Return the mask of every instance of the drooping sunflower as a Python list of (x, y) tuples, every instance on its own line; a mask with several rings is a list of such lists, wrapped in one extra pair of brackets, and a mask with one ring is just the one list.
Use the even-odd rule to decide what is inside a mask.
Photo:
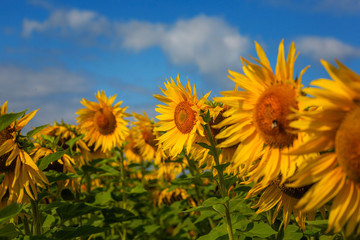
[[(37, 111), (36, 110), (29, 113), (17, 121), (14, 122), (0, 132), (0, 172), (4, 174), (4, 177), (0, 185), (0, 201), (4, 201), (3, 197), (7, 198), (7, 204), (15, 202), (20, 203), (25, 203), (29, 201), (27, 196), (34, 200), (37, 199), (38, 187), (46, 188), (45, 184), (50, 184), (42, 171), (37, 166), (33, 160), (25, 150), (23, 149), (18, 141), (21, 129), (33, 118)], [(0, 115), (6, 114), (7, 108), (7, 101), (1, 106)]]
[[(44, 145), (47, 140), (43, 139), (43, 135), (50, 136), (58, 139), (57, 145), (62, 147), (66, 151), (69, 147), (67, 143), (70, 140), (79, 137), (80, 135), (79, 127), (71, 124), (59, 123), (55, 122), (54, 124), (46, 127), (37, 133), (33, 137), (37, 143), (38, 142)], [(75, 153), (74, 158), (76, 166), (81, 166), (87, 163), (91, 158), (92, 153), (86, 142), (83, 141), (83, 139), (78, 139), (72, 147), (72, 151)]]
[(84, 140), (87, 141), (90, 146), (94, 146), (94, 151), (100, 148), (103, 152), (107, 152), (113, 149), (116, 145), (120, 145), (123, 143), (128, 132), (127, 121), (123, 118), (131, 115), (124, 112), (128, 107), (121, 108), (122, 101), (119, 102), (113, 105), (116, 95), (107, 98), (104, 91), (100, 90), (95, 96), (99, 103), (93, 102), (84, 99), (80, 102), (87, 108), (80, 109), (75, 113), (79, 115), (76, 119), (81, 130), (85, 135)]
[[(44, 172), (51, 170), (62, 173), (70, 173), (77, 174), (73, 166), (75, 165), (75, 161), (69, 155), (65, 154), (64, 154), (61, 158), (56, 161), (50, 163), (46, 169), (44, 169)], [(51, 149), (44, 147), (37, 143), (34, 143), (35, 147), (30, 153), (30, 155), (34, 158), (32, 159), (36, 162), (45, 157), (56, 152), (56, 150), (55, 149)], [(74, 179), (61, 180), (57, 182), (58, 186), (58, 192), (59, 192), (64, 188), (71, 187), (73, 191), (77, 191), (79, 186), (79, 179), (73, 178)]]
[(196, 206), (195, 202), (194, 201), (191, 197), (186, 191), (186, 190), (181, 188), (177, 188), (173, 190), (168, 189), (170, 188), (166, 188), (162, 190), (159, 190), (153, 193), (153, 204), (159, 206), (163, 203), (163, 204), (170, 205), (177, 201), (179, 201), (187, 199), (190, 205), (192, 206)]
[(332, 200), (328, 224), (328, 231), (340, 232), (346, 224), (345, 232), (346, 236), (353, 234), (360, 235), (360, 121), (360, 76), (338, 61), (336, 67), (322, 60), (323, 65), (332, 79), (319, 79), (312, 82), (313, 87), (305, 88), (304, 92), (313, 97), (302, 97), (302, 101), (308, 105), (318, 107), (314, 110), (299, 113), (299, 119), (289, 125), (309, 134), (309, 140), (291, 153), (298, 154), (317, 152), (323, 153), (305, 162), (304, 167), (300, 168), (295, 177), (296, 181), (288, 186), (299, 187), (310, 184), (314, 184), (312, 188), (307, 192), (296, 206), (305, 211), (322, 206)]
[(296, 146), (301, 138), (289, 125), (290, 122), (289, 117), (293, 112), (294, 109), (300, 109), (299, 103), (296, 98), (301, 95), (301, 78), (306, 68), (301, 71), (299, 77), (294, 79), (293, 74), (295, 61), (298, 55), (296, 51), (294, 43), (292, 43), (286, 61), (283, 41), (280, 42), (276, 68), (274, 73), (270, 65), (269, 61), (260, 45), (255, 42), (256, 49), (259, 59), (253, 58), (257, 63), (253, 63), (242, 58), (244, 75), (233, 71), (229, 71), (230, 79), (234, 81), (236, 85), (234, 90), (222, 92), (223, 97), (214, 98), (215, 101), (222, 102), (230, 107), (224, 114), (225, 119), (216, 126), (220, 128), (227, 127), (216, 136), (217, 139), (226, 139), (217, 145), (220, 148), (232, 147), (238, 144), (232, 160), (234, 169), (238, 167), (240, 174), (247, 174), (251, 168), (250, 180), (257, 182), (261, 180), (265, 184), (281, 176), (283, 182), (295, 172), (296, 166), (293, 162), (296, 157), (290, 157), (287, 153)]
[(256, 205), (252, 206), (252, 208), (258, 208), (257, 214), (268, 211), (272, 209), (275, 209), (272, 216), (272, 223), (274, 223), (281, 209), (283, 214), (282, 224), (284, 225), (284, 229), (286, 229), (290, 221), (291, 214), (293, 214), (296, 221), (300, 228), (304, 231), (305, 229), (305, 219), (314, 220), (316, 211), (315, 208), (307, 213), (295, 208), (296, 204), (298, 203), (300, 198), (307, 192), (310, 187), (310, 185), (298, 188), (294, 188), (288, 187), (284, 184), (281, 184), (279, 179), (267, 183), (265, 186), (261, 182), (256, 184), (247, 194), (247, 198), (255, 196), (262, 192), (262, 193)]
[(205, 95), (198, 101), (195, 85), (192, 91), (192, 89), (189, 80), (185, 88), (181, 83), (179, 76), (176, 76), (176, 84), (173, 79), (165, 83), (165, 89), (160, 88), (165, 96), (159, 95), (154, 95), (155, 98), (167, 105), (157, 105), (158, 108), (154, 109), (161, 114), (155, 117), (160, 120), (154, 131), (161, 131), (166, 132), (157, 139), (166, 151), (169, 149), (172, 156), (176, 156), (186, 147), (187, 154), (189, 153), (194, 142), (197, 133), (204, 136), (204, 131), (201, 124), (205, 124), (200, 114), (200, 110), (204, 107), (204, 103), (207, 99), (210, 93), (210, 92)]

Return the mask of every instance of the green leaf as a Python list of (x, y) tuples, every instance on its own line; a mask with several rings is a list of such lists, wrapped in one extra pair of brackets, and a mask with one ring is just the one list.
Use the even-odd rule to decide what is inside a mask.
[(65, 153), (64, 151), (59, 151), (61, 152), (56, 152), (49, 155), (41, 159), (37, 162), (37, 164), (40, 170), (42, 170), (46, 169), (51, 162), (59, 160)]
[(210, 206), (197, 206), (199, 207), (194, 207), (186, 210), (182, 212), (188, 213), (186, 212), (201, 211), (210, 211), (208, 210), (213, 211), (215, 210)]
[(101, 168), (88, 165), (85, 165), (81, 167), (84, 172), (94, 173), (99, 172), (103, 172), (105, 171)]
[(52, 215), (48, 214), (47, 216), (46, 214), (46, 217), (42, 225), (43, 228), (45, 228), (49, 229), (55, 222), (55, 217)]
[(129, 220), (138, 218), (135, 214), (125, 209), (121, 208), (109, 208), (107, 209), (102, 209), (101, 211), (105, 219), (105, 223), (110, 224), (110, 223), (127, 221)]
[(205, 211), (201, 211), (201, 215), (198, 217), (197, 218), (195, 222), (194, 222), (195, 224), (202, 221), (206, 220), (213, 217), (214, 216), (218, 214), (212, 210), (211, 211), (207, 211), (203, 210)]
[(298, 226), (294, 225), (288, 225), (284, 233), (284, 235), (283, 240), (299, 240), (303, 237), (303, 233), (298, 231), (300, 228)]
[(274, 229), (271, 228), (268, 224), (261, 222), (257, 223), (256, 221), (253, 225), (253, 227), (247, 232), (242, 233), (249, 237), (252, 237), (268, 238), (273, 235), (277, 233)]
[(9, 239), (13, 239), (19, 235), (19, 234), (16, 229), (14, 224), (12, 223), (8, 223), (10, 224), (7, 224), (1, 227), (0, 232), (0, 237), (5, 237)]
[(71, 190), (66, 188), (65, 190), (64, 188), (61, 192), (61, 197), (66, 201), (71, 201), (75, 200), (75, 197)]
[(214, 168), (221, 172), (223, 172), (230, 164), (230, 162), (226, 162), (228, 163), (217, 165), (218, 166), (214, 166)]
[(213, 206), (213, 208), (216, 212), (222, 216), (225, 216), (225, 206), (222, 204), (217, 204)]
[(207, 199), (203, 202), (203, 204), (201, 205), (206, 206), (212, 206), (216, 204), (222, 204), (224, 203), (224, 199), (215, 197), (212, 197)]
[(62, 220), (63, 221), (65, 221), (71, 219), (75, 217), (94, 212), (100, 210), (100, 208), (92, 206), (87, 205), (84, 203), (69, 203), (69, 204), (62, 206), (58, 207), (56, 210), (56, 211)]
[(196, 142), (196, 144), (197, 144), (204, 148), (211, 150), (213, 148), (211, 146), (205, 143), (201, 142)]
[(225, 223), (221, 225), (219, 225), (212, 229), (209, 234), (201, 236), (196, 240), (213, 240), (224, 239), (228, 239), (228, 234)]
[(4, 224), (6, 222), (10, 219), (14, 217), (18, 214), (19, 214), (22, 209), (23, 206), (19, 204), (13, 203), (9, 205), (0, 210), (0, 225)]
[(131, 189), (130, 193), (134, 193), (138, 194), (147, 192), (147, 190), (142, 186), (139, 185), (135, 186), (135, 187)]
[(104, 205), (114, 200), (113, 199), (111, 196), (111, 192), (109, 191), (105, 192), (100, 192), (95, 195), (95, 199), (94, 203), (91, 204), (93, 204)]
[(71, 173), (62, 173), (54, 171), (46, 171), (45, 174), (48, 179), (50, 183), (57, 181), (70, 179), (75, 178), (77, 178), (81, 176)]
[(99, 227), (95, 227), (90, 225), (84, 225), (86, 226), (74, 227), (66, 227), (63, 229), (58, 231), (54, 233), (55, 238), (60, 239), (70, 239), (82, 236), (88, 236), (92, 234), (104, 232), (108, 230), (108, 228)]
[(66, 142), (66, 146), (67, 144), (71, 150), (73, 146), (76, 142), (84, 137), (84, 136), (83, 134), (79, 136), (71, 139)]
[(10, 124), (16, 120), (20, 117), (24, 115), (26, 111), (22, 111), (24, 112), (15, 113), (11, 113), (5, 114), (0, 116), (0, 132), (10, 125)]
[(202, 115), (203, 119), (206, 123), (209, 123), (211, 119), (209, 109), (206, 114), (207, 115)]
[(145, 233), (150, 234), (152, 234), (154, 232), (158, 229), (159, 229), (159, 226), (157, 225), (149, 225), (144, 227)]
[(50, 124), (45, 124), (47, 125), (42, 125), (37, 127), (30, 131), (25, 135), (29, 138), (30, 138), (34, 135), (39, 132), (43, 129), (49, 125)]

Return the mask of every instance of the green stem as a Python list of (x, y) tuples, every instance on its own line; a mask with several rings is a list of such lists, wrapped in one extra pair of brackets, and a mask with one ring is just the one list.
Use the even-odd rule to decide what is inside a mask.
[(92, 182), (91, 177), (89, 172), (87, 172), (86, 175), (86, 185), (87, 193), (90, 193), (91, 192), (91, 188)]
[[(207, 125), (203, 125), (204, 129), (205, 130), (208, 137), (208, 139), (211, 145), (211, 150), (213, 154), (214, 160), (217, 167), (220, 165), (219, 156), (219, 151), (216, 147), (216, 142), (212, 134), (209, 124), (205, 124)], [(229, 201), (225, 201), (225, 212), (226, 216), (225, 217), (225, 221), (227, 228), (228, 235), (230, 240), (234, 240), (231, 220), (229, 206)], [(220, 185), (219, 184), (221, 195), (224, 200), (227, 195), (227, 191), (223, 173), (223, 171), (218, 170), (221, 168), (217, 168)]]
[(30, 233), (29, 223), (26, 216), (24, 214), (23, 221), (25, 233), (26, 236), (30, 236), (31, 232)]
[(191, 174), (195, 179), (195, 187), (196, 195), (198, 203), (199, 207), (200, 206), (202, 202), (202, 197), (201, 199), (200, 192), (198, 186), (198, 184), (201, 184), (201, 179), (200, 181), (199, 173), (195, 164), (191, 158), (186, 154), (185, 155), (188, 162), (189, 168), (189, 170)]
[[(124, 161), (123, 150), (121, 147), (120, 152), (120, 166), (121, 170), (122, 194), (123, 209), (126, 209), (126, 203), (127, 197), (125, 189), (126, 185), (126, 181), (125, 172)], [(122, 231), (123, 233), (121, 234), (122, 240), (126, 240), (126, 227), (124, 223), (122, 225)]]
[(31, 198), (31, 204), (33, 216), (33, 223), (35, 227), (35, 235), (41, 235), (41, 216), (39, 210), (38, 201), (36, 200), (32, 200)]

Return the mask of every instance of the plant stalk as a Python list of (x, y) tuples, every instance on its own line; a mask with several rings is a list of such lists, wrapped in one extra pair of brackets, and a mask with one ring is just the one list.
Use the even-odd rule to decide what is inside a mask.
[[(211, 145), (211, 149), (214, 159), (216, 167), (220, 165), (219, 156), (219, 151), (216, 146), (217, 145), (215, 140), (212, 134), (209, 124), (208, 123), (205, 125), (203, 125), (205, 131), (208, 137), (208, 139)], [(229, 238), (230, 240), (234, 240), (233, 232), (232, 227), (230, 214), (229, 205), (229, 201), (225, 201), (225, 212), (226, 216), (225, 217), (225, 221)], [(217, 168), (219, 180), (220, 184), (219, 184), (221, 195), (224, 200), (227, 195), (227, 191), (223, 173), (223, 171), (221, 171)]]
[(31, 204), (33, 216), (33, 226), (35, 226), (35, 235), (41, 235), (41, 216), (39, 210), (38, 201), (36, 200), (32, 200), (31, 198)]

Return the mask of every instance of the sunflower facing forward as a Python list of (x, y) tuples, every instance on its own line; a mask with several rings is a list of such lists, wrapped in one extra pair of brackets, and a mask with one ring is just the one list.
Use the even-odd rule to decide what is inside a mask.
[(125, 138), (128, 133), (127, 122), (124, 118), (130, 116), (130, 115), (124, 112), (128, 107), (121, 108), (122, 100), (114, 105), (113, 104), (117, 95), (107, 98), (104, 91), (99, 91), (95, 96), (99, 103), (93, 102), (84, 99), (80, 102), (87, 108), (80, 109), (75, 113), (80, 115), (76, 118), (79, 124), (81, 131), (85, 134), (84, 141), (88, 142), (89, 147), (94, 145), (94, 151), (100, 148), (103, 152), (107, 152), (113, 149), (117, 145), (121, 145), (125, 139)]
[(171, 77), (171, 82), (167, 81), (165, 84), (165, 89), (160, 88), (165, 96), (159, 95), (154, 95), (155, 98), (168, 105), (156, 105), (159, 107), (154, 109), (162, 115), (155, 116), (160, 120), (155, 130), (156, 131), (164, 131), (165, 133), (158, 138), (159, 143), (162, 144), (164, 150), (169, 149), (171, 155), (176, 156), (182, 151), (185, 145), (188, 154), (194, 141), (197, 133), (204, 136), (204, 131), (201, 124), (205, 124), (200, 114), (200, 110), (205, 106), (204, 103), (207, 99), (210, 93), (210, 92), (198, 100), (195, 85), (192, 91), (189, 81), (185, 88), (181, 83), (178, 75), (176, 78), (176, 84)]
[(225, 138), (226, 140), (217, 145), (221, 148), (231, 147), (239, 143), (232, 160), (235, 168), (241, 168), (240, 173), (245, 174), (250, 172), (250, 180), (257, 182), (261, 180), (264, 185), (281, 175), (283, 182), (295, 172), (296, 167), (293, 163), (294, 159), (290, 159), (289, 155), (284, 154), (296, 146), (299, 140), (299, 136), (289, 126), (290, 121), (288, 118), (294, 109), (299, 109), (299, 104), (296, 99), (300, 94), (301, 82), (301, 78), (306, 69), (302, 70), (297, 80), (293, 79), (294, 64), (297, 57), (296, 51), (294, 43), (291, 44), (287, 59), (285, 59), (283, 40), (280, 44), (275, 73), (271, 69), (269, 61), (260, 45), (255, 42), (256, 49), (259, 59), (252, 58), (259, 64), (252, 63), (242, 58), (244, 74), (229, 71), (231, 79), (236, 83), (236, 88), (232, 91), (221, 92), (225, 96), (214, 99), (221, 102), (231, 107), (224, 114), (225, 119), (216, 126), (219, 128), (227, 127), (216, 136), (217, 139)]
[(318, 106), (317, 110), (304, 112), (299, 114), (299, 120), (292, 122), (291, 126), (308, 133), (312, 137), (292, 153), (301, 154), (315, 152), (324, 152), (317, 157), (310, 159), (304, 167), (299, 170), (295, 177), (296, 181), (289, 186), (298, 187), (315, 183), (296, 206), (305, 211), (322, 206), (332, 200), (328, 224), (328, 231), (339, 232), (346, 225), (345, 233), (347, 237), (353, 233), (360, 236), (360, 143), (360, 76), (349, 69), (338, 61), (339, 69), (325, 61), (321, 61), (333, 80), (319, 79), (312, 82), (313, 87), (303, 90), (312, 97), (303, 97), (302, 101), (308, 105)]

